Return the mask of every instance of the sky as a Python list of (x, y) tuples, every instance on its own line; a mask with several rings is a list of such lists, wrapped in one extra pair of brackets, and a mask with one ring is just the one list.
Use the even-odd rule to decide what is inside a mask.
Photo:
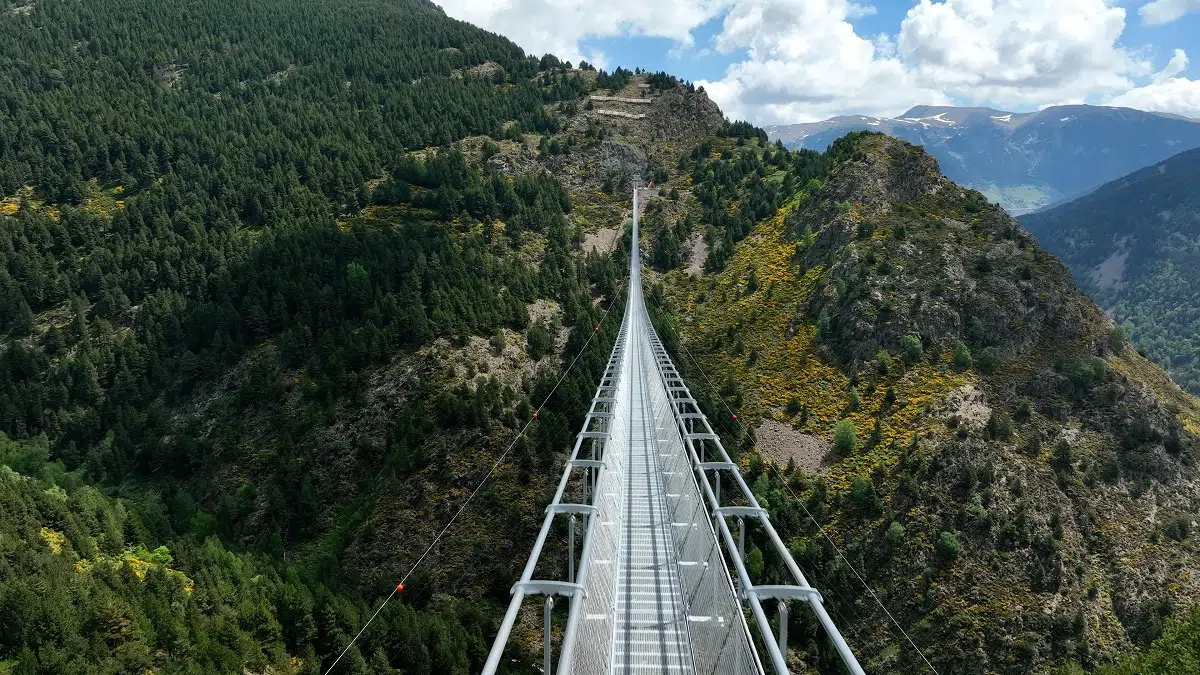
[(576, 65), (585, 59), (598, 67), (662, 70), (703, 87), (729, 117), (767, 125), (817, 121), (838, 115), (896, 116), (915, 105), (983, 105), (1019, 113), (1062, 104), (1116, 105), (1200, 117), (1200, 0), (882, 0), (855, 2), (848, 0), (435, 0), (447, 14), (508, 37), (531, 54), (551, 53)]

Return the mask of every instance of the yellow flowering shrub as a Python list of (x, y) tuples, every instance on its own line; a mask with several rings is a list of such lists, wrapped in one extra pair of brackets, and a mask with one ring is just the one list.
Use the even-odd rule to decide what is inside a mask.
[[(730, 378), (741, 387), (743, 409), (752, 419), (770, 417), (786, 423), (794, 417), (785, 410), (796, 403), (808, 412), (804, 431), (831, 440), (834, 425), (843, 418), (854, 422), (861, 444), (869, 438), (878, 416), (881, 428), (881, 440), (866, 452), (843, 458), (829, 470), (830, 494), (848, 489), (855, 475), (869, 475), (876, 467), (893, 465), (901, 450), (916, 436), (944, 429), (924, 413), (972, 378), (969, 373), (955, 373), (947, 367), (953, 354), (940, 354), (939, 366), (923, 362), (903, 370), (897, 367), (877, 380), (874, 390), (868, 393), (861, 382), (857, 391), (862, 402), (856, 410), (848, 410), (850, 380), (840, 367), (824, 359), (816, 343), (816, 324), (805, 315), (804, 304), (825, 273), (820, 265), (801, 273), (794, 259), (795, 245), (784, 225), (786, 217), (808, 199), (802, 191), (772, 217), (762, 221), (738, 247), (723, 271), (712, 278), (688, 281), (677, 272), (666, 288), (682, 326), (682, 339), (717, 386)], [(758, 278), (758, 289), (750, 293), (747, 283), (752, 271)], [(886, 391), (894, 389), (896, 403), (886, 405)]]

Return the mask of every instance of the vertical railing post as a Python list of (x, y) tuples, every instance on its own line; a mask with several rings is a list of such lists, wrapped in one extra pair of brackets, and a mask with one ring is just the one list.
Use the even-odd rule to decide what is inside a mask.
[(568, 582), (575, 583), (575, 556), (574, 552), (575, 546), (576, 520), (576, 516), (572, 514), (569, 519), (568, 548)]
[(744, 563), (746, 559), (745, 552), (745, 541), (746, 529), (744, 517), (738, 517), (739, 531), (739, 547), (738, 552), (740, 558)]
[(552, 596), (547, 596), (545, 601), (544, 618), (544, 673), (547, 675), (551, 672), (551, 662), (552, 658), (551, 647), (551, 618), (554, 601)]
[(718, 588), (718, 568), (714, 565), (710, 565), (706, 562), (710, 576), (712, 581), (711, 585), (711, 603), (710, 618), (714, 625), (714, 630), (717, 620), (717, 601), (719, 589)]
[(786, 598), (779, 600), (779, 632), (778, 645), (781, 653), (786, 661), (787, 655), (788, 627), (788, 611)]

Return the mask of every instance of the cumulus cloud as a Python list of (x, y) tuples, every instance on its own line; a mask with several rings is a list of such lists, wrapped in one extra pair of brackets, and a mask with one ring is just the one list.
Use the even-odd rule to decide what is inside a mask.
[(436, 0), (447, 14), (502, 34), (515, 42), (528, 52), (536, 54), (552, 53), (560, 58), (575, 62), (586, 58), (601, 67), (606, 66), (604, 54), (595, 52), (583, 53), (579, 41), (589, 37), (608, 37), (625, 35), (663, 37), (685, 46), (693, 44), (691, 32), (694, 28), (720, 15), (732, 4), (733, 0), (532, 0)]
[(1075, 98), (1094, 93), (1123, 91), (1134, 86), (1129, 76), (1148, 75), (1152, 68), (1116, 44), (1125, 26), (1125, 9), (1109, 5), (1106, 0), (950, 0), (941, 2), (922, 0), (904, 18), (898, 39), (899, 55), (921, 81), (947, 90), (952, 96), (977, 101), (1006, 101), (1016, 104), (1030, 104), (1050, 98)]
[(1164, 69), (1155, 75), (1153, 79), (1154, 83), (1160, 83), (1172, 79), (1187, 70), (1189, 63), (1189, 59), (1186, 53), (1183, 49), (1175, 49), (1172, 58)]
[(851, 110), (863, 114), (881, 114), (916, 103), (948, 103), (948, 99), (937, 90), (920, 86), (887, 43), (858, 36), (849, 20), (863, 12), (863, 8), (845, 0), (743, 0), (728, 13), (716, 41), (717, 48), (725, 53), (747, 49), (748, 59), (731, 65), (720, 80), (699, 82), (730, 116), (751, 118), (761, 122), (786, 122), (827, 117)]
[(742, 0), (727, 15), (716, 45), (722, 49), (748, 48), (749, 59), (731, 66), (721, 79), (703, 83), (722, 106), (761, 121), (807, 121), (847, 111), (865, 114), (896, 114), (915, 103), (937, 104), (955, 101), (1019, 106), (1113, 95), (1135, 87), (1132, 78), (1150, 75), (1151, 66), (1117, 44), (1125, 24), (1125, 10), (1102, 0), (974, 0), (922, 1), (908, 11), (896, 36), (859, 36), (850, 22), (858, 10), (846, 0)]
[(1150, 84), (1132, 89), (1113, 98), (1109, 103), (1111, 105), (1162, 112), (1174, 113), (1200, 119), (1200, 82), (1177, 76), (1188, 68), (1188, 58), (1184, 50), (1177, 49), (1167, 66), (1155, 76)]
[[(725, 54), (743, 55), (718, 76), (698, 81), (729, 116), (767, 124), (817, 120), (839, 114), (895, 115), (916, 104), (986, 104), (1001, 107), (1035, 107), (1068, 102), (1107, 102), (1196, 115), (1195, 92), (1200, 84), (1184, 77), (1188, 56), (1179, 49), (1166, 67), (1156, 74), (1145, 50), (1131, 51), (1120, 44), (1128, 13), (1113, 0), (919, 0), (907, 13), (894, 34), (858, 35), (852, 21), (875, 12), (872, 6), (847, 0), (490, 0), (442, 0), (447, 13), (509, 36), (531, 53), (551, 52), (571, 60), (586, 58), (605, 67), (604, 54), (581, 54), (580, 41), (588, 37), (639, 35), (669, 38), (682, 51), (711, 48)], [(1182, 8), (1200, 7), (1200, 0), (1156, 0), (1140, 10), (1144, 21), (1159, 20)], [(716, 17), (724, 17), (712, 45), (694, 45), (693, 30)]]
[(1140, 8), (1139, 12), (1144, 23), (1151, 26), (1160, 25), (1172, 22), (1191, 12), (1200, 11), (1200, 0), (1155, 0)]

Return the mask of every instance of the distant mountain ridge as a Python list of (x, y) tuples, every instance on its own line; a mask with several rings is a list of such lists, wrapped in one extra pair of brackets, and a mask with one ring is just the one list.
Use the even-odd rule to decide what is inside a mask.
[(1200, 266), (1200, 148), (1180, 154), (1109, 183), (1083, 197), (1048, 210), (1022, 217), (1021, 224), (1039, 238), (1040, 243), (1068, 264), (1081, 287), (1123, 324), (1135, 344), (1166, 370), (1180, 385), (1196, 394), (1200, 388), (1200, 288), (1195, 270)]
[(937, 159), (943, 172), (952, 180), (979, 190), (1014, 214), (1029, 213), (1085, 194), (1102, 184), (1186, 150), (1200, 147), (1200, 120), (1170, 114), (1101, 106), (1067, 105), (1024, 114), (979, 107), (917, 106), (894, 118), (843, 116), (815, 123), (770, 126), (765, 129), (772, 140), (780, 140), (789, 147), (822, 150), (844, 134), (858, 130), (879, 131), (922, 146)]

